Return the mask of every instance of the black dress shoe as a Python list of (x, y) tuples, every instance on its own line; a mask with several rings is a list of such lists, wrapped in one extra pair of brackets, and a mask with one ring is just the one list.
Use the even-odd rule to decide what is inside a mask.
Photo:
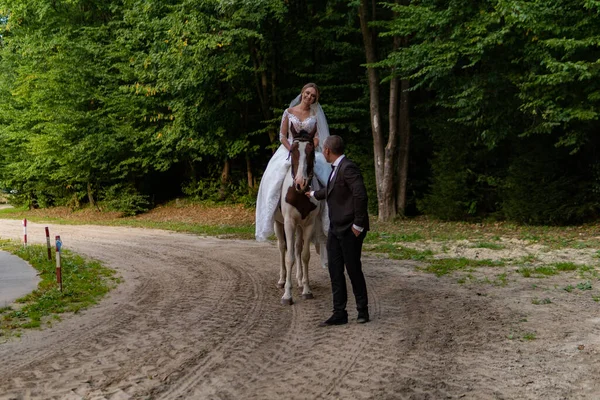
[(366, 323), (370, 321), (369, 315), (368, 313), (366, 314), (359, 314), (356, 321), (357, 323), (362, 324)]
[(327, 320), (320, 323), (319, 326), (322, 327), (347, 324), (348, 320), (347, 315), (346, 317), (342, 317), (334, 315), (327, 319)]

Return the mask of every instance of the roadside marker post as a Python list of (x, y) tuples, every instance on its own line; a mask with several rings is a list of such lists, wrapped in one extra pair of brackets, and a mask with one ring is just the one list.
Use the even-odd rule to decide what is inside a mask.
[(48, 260), (52, 261), (51, 248), (51, 244), (50, 239), (49, 228), (47, 227), (45, 227), (46, 240), (47, 244), (47, 248)]
[(62, 280), (61, 265), (61, 256), (62, 242), (59, 235), (58, 234), (55, 238), (56, 248), (56, 272), (57, 280), (61, 293), (63, 290)]
[(27, 218), (23, 219), (23, 242), (25, 247), (27, 246)]

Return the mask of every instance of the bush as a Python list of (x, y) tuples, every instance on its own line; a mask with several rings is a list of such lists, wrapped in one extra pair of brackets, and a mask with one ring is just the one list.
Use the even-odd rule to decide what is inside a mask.
[(151, 204), (147, 196), (139, 194), (133, 187), (119, 184), (105, 189), (101, 192), (101, 200), (99, 204), (101, 207), (111, 211), (118, 211), (122, 212), (124, 216), (131, 216), (150, 210)]
[(541, 225), (549, 224), (558, 225), (580, 223), (591, 218), (596, 215), (599, 205), (593, 193), (594, 183), (590, 173), (593, 169), (584, 163), (580, 164), (581, 157), (577, 157), (570, 155), (567, 149), (554, 147), (550, 142), (547, 146), (540, 146), (540, 139), (536, 138), (536, 143), (521, 149), (514, 158), (501, 193), (503, 214), (507, 219), (522, 223)]

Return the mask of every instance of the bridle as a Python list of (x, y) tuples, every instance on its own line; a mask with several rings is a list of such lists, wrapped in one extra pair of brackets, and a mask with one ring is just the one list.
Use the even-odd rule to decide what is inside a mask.
[[(312, 138), (308, 135), (305, 134), (298, 137), (294, 137), (289, 151), (287, 161), (292, 157), (292, 150), (294, 143), (312, 142)], [(307, 177), (307, 182), (311, 182), (314, 177), (314, 157), (312, 161), (313, 165), (313, 168), (310, 169), (310, 173)], [(304, 193), (310, 191), (310, 183), (302, 191), (296, 190), (297, 192)], [(292, 180), (296, 181), (295, 180), (295, 175), (293, 166), (290, 169)], [(293, 164), (293, 158), (291, 163)], [(314, 148), (313, 151), (314, 153)]]

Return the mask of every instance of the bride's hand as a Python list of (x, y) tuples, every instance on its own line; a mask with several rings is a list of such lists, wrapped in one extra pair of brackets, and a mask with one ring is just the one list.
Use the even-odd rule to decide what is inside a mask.
[(313, 139), (314, 146), (316, 149), (319, 145), (319, 139), (316, 135)]

